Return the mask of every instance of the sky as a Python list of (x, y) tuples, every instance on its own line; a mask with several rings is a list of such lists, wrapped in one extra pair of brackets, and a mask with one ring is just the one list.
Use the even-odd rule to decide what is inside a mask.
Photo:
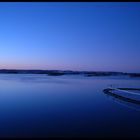
[(89, 71), (109, 71), (132, 72), (140, 72), (140, 3), (136, 2), (71, 2), (8, 2), (1, 2), (0, 5), (0, 69), (49, 69)]

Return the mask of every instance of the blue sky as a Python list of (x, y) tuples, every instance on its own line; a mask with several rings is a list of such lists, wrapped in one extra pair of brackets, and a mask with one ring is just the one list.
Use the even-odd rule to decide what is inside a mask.
[(63, 2), (51, 2), (47, 3), (31, 2), (23, 3), (21, 2), (11, 3), (5, 2), (7, 3), (0, 3), (0, 69), (6, 68), (15, 69), (48, 69), (77, 70), (110, 71), (136, 72), (140, 72), (140, 62), (139, 64), (140, 56), (140, 3), (124, 2), (126, 3), (120, 2), (104, 2), (81, 3)]

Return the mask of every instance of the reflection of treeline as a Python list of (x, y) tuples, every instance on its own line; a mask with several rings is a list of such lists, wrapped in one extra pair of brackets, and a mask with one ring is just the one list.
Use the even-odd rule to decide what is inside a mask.
[(86, 76), (108, 76), (119, 75), (123, 75), (123, 73), (119, 72), (88, 72), (87, 71)]
[(140, 73), (131, 73), (115, 72), (106, 72), (90, 71), (79, 71), (63, 70), (64, 71), (60, 70), (14, 70), (2, 69), (1, 68), (0, 73), (11, 74), (46, 74), (52, 76), (68, 75), (77, 75), (81, 74), (88, 77), (95, 76), (119, 76), (124, 75), (132, 77), (140, 77)]
[(140, 77), (140, 73), (132, 73), (128, 75), (131, 77)]

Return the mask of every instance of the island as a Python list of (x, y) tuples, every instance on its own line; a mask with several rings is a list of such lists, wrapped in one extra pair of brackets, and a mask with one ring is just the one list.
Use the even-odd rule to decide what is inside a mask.
[(0, 69), (0, 74), (45, 74), (49, 76), (55, 76), (70, 75), (84, 75), (86, 77), (101, 76), (121, 76), (136, 77), (140, 77), (140, 73), (130, 73), (118, 72), (98, 71), (80, 71), (64, 70), (25, 70), (9, 69)]

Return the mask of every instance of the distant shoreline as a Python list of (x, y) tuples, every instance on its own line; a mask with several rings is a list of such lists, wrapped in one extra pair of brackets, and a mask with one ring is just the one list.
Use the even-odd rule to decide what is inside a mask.
[(136, 77), (140, 77), (140, 73), (130, 73), (118, 72), (102, 71), (80, 71), (64, 70), (25, 70), (9, 69), (0, 69), (0, 74), (46, 74), (50, 76), (54, 76), (69, 75), (79, 75), (81, 74), (87, 76), (85, 77), (100, 76), (123, 76)]

